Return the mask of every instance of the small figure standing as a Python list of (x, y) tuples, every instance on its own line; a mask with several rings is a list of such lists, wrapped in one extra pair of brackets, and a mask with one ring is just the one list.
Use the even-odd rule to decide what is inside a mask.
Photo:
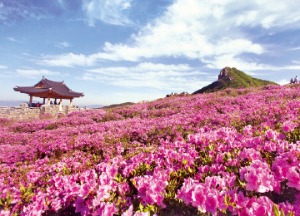
[(290, 84), (293, 84), (294, 83), (294, 79), (292, 77), (290, 80)]
[(294, 79), (294, 83), (298, 83), (297, 75)]

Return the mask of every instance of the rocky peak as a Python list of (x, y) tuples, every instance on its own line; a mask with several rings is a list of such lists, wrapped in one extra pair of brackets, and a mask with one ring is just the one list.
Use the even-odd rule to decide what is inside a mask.
[[(218, 78), (219, 82), (221, 80), (227, 79), (231, 80), (231, 77), (229, 75), (231, 74), (229, 74), (231, 70), (231, 69), (230, 67), (226, 67), (224, 68), (221, 70), (220, 71), (220, 75), (219, 73)], [(233, 69), (235, 69), (234, 67)]]
[(251, 77), (243, 72), (238, 70), (234, 67), (224, 67), (220, 72), (218, 76), (218, 80), (194, 92), (193, 94), (214, 92), (228, 88), (239, 88), (256, 87), (270, 85), (277, 85), (276, 83)]

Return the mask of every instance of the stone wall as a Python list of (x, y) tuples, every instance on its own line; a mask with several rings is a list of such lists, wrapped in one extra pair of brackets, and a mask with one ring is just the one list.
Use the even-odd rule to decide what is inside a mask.
[(84, 110), (79, 108), (73, 107), (63, 106), (63, 110), (59, 112), (59, 107), (58, 105), (54, 105), (46, 106), (48, 105), (44, 105), (40, 107), (28, 107), (24, 106), (8, 107), (0, 107), (0, 118), (6, 118), (23, 121), (24, 120), (28, 120), (46, 118), (56, 118), (62, 116), (64, 116), (72, 112)]

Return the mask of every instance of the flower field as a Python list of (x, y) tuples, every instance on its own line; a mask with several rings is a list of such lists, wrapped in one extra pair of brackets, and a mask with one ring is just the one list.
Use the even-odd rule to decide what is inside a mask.
[(258, 89), (229, 89), (216, 93), (166, 98), (150, 102), (104, 110), (90, 110), (72, 113), (65, 118), (20, 122), (7, 119), (0, 119), (0, 215), (120, 215), (124, 216), (141, 215), (300, 215), (300, 85), (270, 86)]

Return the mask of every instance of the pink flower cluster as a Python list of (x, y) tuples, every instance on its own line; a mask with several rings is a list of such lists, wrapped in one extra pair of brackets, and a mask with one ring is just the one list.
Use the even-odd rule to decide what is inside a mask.
[(253, 160), (250, 166), (242, 167), (240, 170), (240, 174), (241, 180), (245, 180), (246, 182), (246, 190), (252, 190), (260, 193), (264, 193), (269, 191), (273, 191), (274, 188), (277, 187), (276, 183), (278, 183), (274, 180), (274, 176), (273, 176), (268, 164), (267, 163), (260, 160)]
[(217, 215), (284, 215), (300, 215), (300, 121), (299, 117), (300, 97), (299, 86), (270, 86), (266, 88), (223, 91), (217, 93), (167, 98), (151, 102), (104, 110), (90, 110), (73, 113), (64, 118), (26, 122), (0, 121), (0, 215), (120, 215), (124, 216), (151, 215), (194, 214), (199, 213)]
[(224, 193), (222, 190), (225, 186), (225, 181), (217, 175), (213, 177), (207, 177), (205, 183), (201, 183), (193, 179), (186, 179), (182, 187), (179, 191), (177, 197), (182, 200), (188, 205), (190, 204), (198, 209), (200, 212), (205, 213), (209, 212), (213, 215), (216, 215), (217, 209), (221, 209), (225, 207), (223, 202), (224, 198)]
[(143, 204), (151, 204), (149, 205), (155, 204), (160, 207), (164, 208), (166, 207), (164, 203), (163, 203), (165, 191), (165, 189), (168, 184), (168, 180), (169, 176), (167, 172), (162, 170), (163, 171), (156, 170), (152, 175), (138, 176), (134, 178), (133, 179), (134, 184), (138, 191), (138, 196), (141, 200)]
[(284, 153), (277, 157), (276, 158), (272, 166), (272, 168), (274, 172), (275, 178), (279, 181), (287, 180), (287, 186), (295, 188), (300, 191), (300, 169), (299, 156), (300, 158), (299, 149), (299, 145), (297, 149), (296, 145), (295, 148), (288, 152)]

